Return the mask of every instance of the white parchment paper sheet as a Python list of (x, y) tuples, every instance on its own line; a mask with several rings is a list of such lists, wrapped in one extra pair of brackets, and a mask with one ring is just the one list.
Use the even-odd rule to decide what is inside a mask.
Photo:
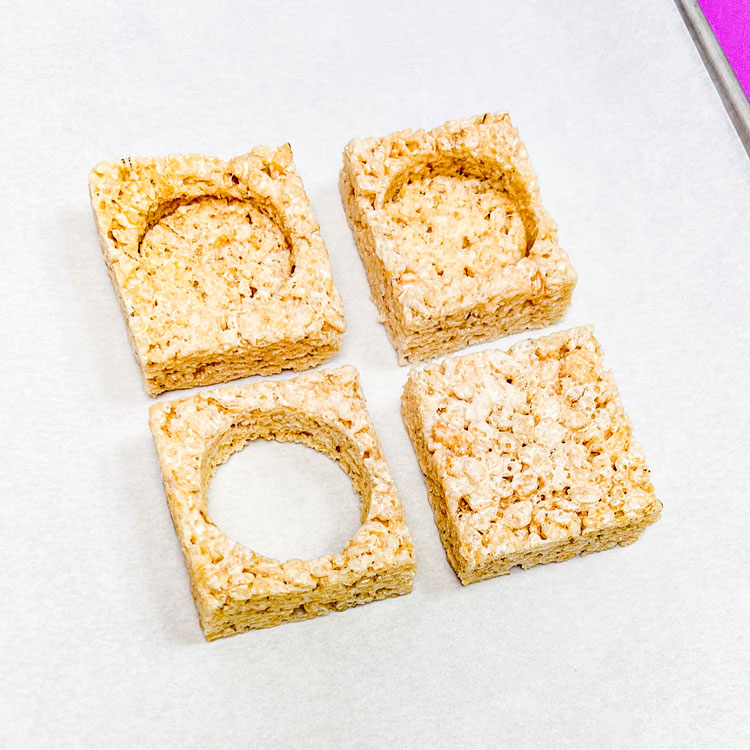
[[(0, 745), (6, 748), (447, 747), (651, 748), (748, 747), (750, 576), (748, 500), (750, 164), (673, 4), (667, 0), (626, 2), (120, 3), (13, 3), (3, 10), (0, 125), (0, 289), (3, 341), (0, 588)], [(358, 366), (371, 412), (404, 502), (418, 553), (419, 573), (413, 595), (319, 619), (206, 644), (202, 639), (146, 423), (148, 406), (96, 238), (87, 195), (87, 173), (96, 162), (128, 156), (200, 151), (228, 158), (253, 146), (290, 141), (328, 246), (349, 324), (343, 349), (333, 362)], [(543, 197), (581, 279), (563, 327), (593, 322), (649, 461), (664, 517), (633, 546), (462, 588), (444, 558), (415, 457), (400, 420), (399, 395), (406, 376), (380, 327), (337, 193), (340, 154), (347, 140), (505, 108), (511, 112), (538, 171)], [(295, 550), (295, 539), (327, 549), (356, 527), (356, 500), (345, 477), (331, 476), (322, 458), (255, 445), (220, 469), (211, 504), (242, 540)]]

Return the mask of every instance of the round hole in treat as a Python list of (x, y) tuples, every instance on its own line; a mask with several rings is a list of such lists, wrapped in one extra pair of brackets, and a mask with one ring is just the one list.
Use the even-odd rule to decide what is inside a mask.
[(252, 201), (208, 196), (177, 204), (164, 211), (145, 233), (140, 243), (140, 264), (154, 283), (151, 304), (178, 305), (183, 309), (192, 307), (231, 311), (260, 300), (269, 300), (289, 279), (294, 269), (294, 260), (288, 241), (274, 219)]
[(257, 439), (252, 441), (217, 469), (208, 487), (208, 509), (211, 520), (229, 537), (261, 555), (281, 560), (294, 559), (306, 560), (341, 552), (361, 526), (360, 511), (362, 503), (342, 465), (313, 449), (297, 443)]

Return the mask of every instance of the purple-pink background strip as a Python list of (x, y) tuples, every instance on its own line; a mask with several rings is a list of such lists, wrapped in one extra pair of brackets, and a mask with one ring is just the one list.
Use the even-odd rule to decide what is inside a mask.
[(750, 0), (698, 0), (700, 5), (741, 85), (746, 95), (750, 100)]

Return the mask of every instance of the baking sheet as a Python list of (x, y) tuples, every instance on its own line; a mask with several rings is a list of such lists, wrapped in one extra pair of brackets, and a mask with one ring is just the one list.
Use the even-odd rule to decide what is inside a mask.
[[(589, 3), (126, 3), (15, 4), (6, 10), (0, 69), (2, 77), (0, 203), (2, 223), (3, 447), (1, 490), (0, 746), (8, 748), (431, 747), (679, 748), (748, 746), (750, 556), (747, 496), (750, 345), (747, 296), (750, 229), (750, 163), (673, 3), (635, 0), (593, 6)], [(208, 644), (200, 633), (179, 548), (169, 519), (147, 421), (148, 406), (98, 245), (87, 197), (87, 172), (96, 162), (127, 156), (201, 151), (228, 158), (255, 145), (290, 142), (323, 232), (348, 319), (344, 348), (331, 363), (356, 365), (415, 540), (419, 570), (413, 595)], [(413, 452), (400, 420), (398, 401), (405, 376), (378, 320), (336, 190), (341, 151), (347, 140), (504, 108), (512, 113), (539, 175), (542, 195), (581, 279), (562, 327), (594, 323), (665, 506), (663, 519), (631, 546), (462, 588), (445, 560)], [(300, 539), (326, 548), (357, 521), (352, 489), (326, 472), (325, 459), (252, 446), (221, 468), (210, 501), (232, 533), (275, 549), (296, 549)]]
[(703, 0), (700, 4), (695, 0), (675, 0), (681, 14), (742, 142), (750, 156), (750, 102), (747, 97), (750, 90), (750, 3), (721, 0)]

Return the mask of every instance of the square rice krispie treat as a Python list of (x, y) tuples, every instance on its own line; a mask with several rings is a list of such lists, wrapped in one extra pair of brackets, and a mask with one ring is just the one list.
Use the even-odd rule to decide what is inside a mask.
[[(184, 553), (202, 628), (208, 640), (309, 617), (411, 592), (416, 567), (413, 546), (400, 501), (368, 413), (356, 370), (351, 366), (333, 370), (323, 370), (282, 381), (261, 381), (238, 387), (228, 386), (179, 400), (154, 404), (150, 411), (150, 427), (154, 437), (172, 519)], [(253, 439), (302, 442), (340, 462), (361, 497), (362, 526), (342, 552), (308, 561), (271, 559), (230, 539), (212, 522), (207, 504), (207, 489), (215, 468)]]
[(464, 585), (506, 573), (514, 566), (525, 568), (634, 542), (648, 525), (658, 520), (662, 505), (654, 494), (644, 456), (632, 432), (611, 373), (603, 368), (600, 347), (589, 328), (578, 328), (518, 344), (507, 351), (483, 351), (410, 372), (402, 398), (402, 414), (426, 480), (429, 498), (449, 561)]
[(401, 363), (425, 360), (472, 344), (558, 321), (568, 306), (577, 277), (565, 253), (558, 245), (556, 225), (542, 206), (537, 181), (525, 148), (506, 112), (450, 122), (433, 130), (401, 131), (382, 138), (352, 139), (345, 148), (340, 181), (342, 200), (367, 274), (373, 298)]
[(278, 148), (261, 147), (227, 162), (200, 155), (134, 159), (99, 164), (90, 174), (90, 194), (104, 254), (128, 326), (131, 342), (150, 396), (169, 390), (209, 384), (251, 375), (276, 373), (284, 369), (304, 370), (328, 359), (340, 348), (344, 327), (343, 307), (332, 280), (327, 252), (301, 181), (296, 173), (289, 144)]

